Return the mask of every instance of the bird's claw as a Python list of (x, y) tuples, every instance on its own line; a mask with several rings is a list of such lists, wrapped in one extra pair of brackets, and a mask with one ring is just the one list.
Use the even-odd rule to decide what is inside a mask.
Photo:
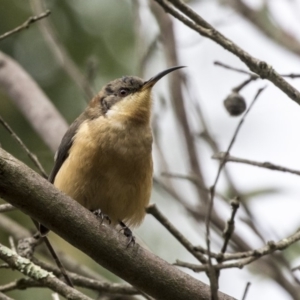
[(134, 247), (135, 243), (135, 237), (130, 229), (125, 223), (121, 221), (120, 223), (119, 221), (120, 226), (122, 227), (120, 231), (123, 231), (123, 233), (128, 239), (127, 245), (126, 248), (127, 248), (132, 244)]
[(101, 219), (101, 224), (102, 224), (104, 220), (107, 220), (108, 223), (111, 224), (111, 220), (107, 214), (102, 213), (101, 209), (97, 209), (97, 210), (92, 211), (95, 216), (99, 219)]

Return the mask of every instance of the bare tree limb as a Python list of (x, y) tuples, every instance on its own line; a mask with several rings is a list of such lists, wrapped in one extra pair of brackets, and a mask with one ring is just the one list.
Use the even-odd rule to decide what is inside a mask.
[[(156, 299), (166, 300), (171, 299), (203, 299), (208, 300), (210, 296), (209, 287), (147, 251), (137, 244), (133, 247), (126, 248), (127, 241), (126, 237), (107, 226), (101, 224), (94, 215), (75, 201), (60, 192), (51, 184), (25, 165), (13, 157), (2, 149), (0, 149), (0, 196), (58, 234), (67, 241), (88, 255), (101, 265), (133, 285)], [(219, 292), (219, 299), (232, 299), (232, 298)]]
[(214, 159), (221, 160), (225, 158), (226, 163), (227, 162), (233, 162), (246, 164), (263, 168), (267, 169), (272, 170), (294, 174), (300, 176), (300, 171), (293, 169), (288, 168), (281, 166), (268, 162), (259, 162), (251, 160), (241, 158), (229, 155), (225, 156), (225, 153), (221, 152), (216, 154), (215, 154), (211, 157)]
[(20, 256), (5, 246), (0, 244), (0, 258), (7, 263), (14, 269), (16, 269), (20, 272), (29, 277), (41, 283), (51, 289), (64, 296), (68, 299), (79, 300), (91, 300), (91, 298), (72, 288), (71, 288), (57, 278), (52, 274), (42, 269), (38, 266), (34, 264), (29, 260)]
[(155, 204), (152, 204), (147, 207), (146, 211), (153, 216), (171, 233), (188, 251), (196, 258), (201, 262), (203, 263), (207, 263), (207, 259), (202, 255), (198, 255), (200, 252), (197, 253), (197, 251), (195, 252), (193, 245), (174, 227), (163, 215), (158, 209)]
[[(131, 286), (127, 284), (115, 283), (110, 283), (106, 281), (102, 280), (97, 280), (82, 276), (72, 272), (68, 272), (69, 277), (71, 278), (73, 283), (77, 286), (86, 288), (100, 292), (103, 292), (111, 294), (134, 295), (140, 294), (138, 290)], [(61, 275), (61, 271), (56, 267), (44, 262), (42, 262), (36, 259), (33, 259), (33, 262), (41, 267), (46, 270), (51, 272), (57, 276)]]
[[(86, 266), (81, 264), (74, 260), (68, 255), (60, 251), (59, 253), (60, 258), (69, 271), (80, 274), (83, 276), (95, 279), (104, 281), (103, 277), (100, 274), (93, 271)], [(4, 215), (0, 215), (0, 229), (8, 234), (13, 236), (17, 240), (23, 239), (32, 236), (31, 232), (30, 232), (16, 222)], [(49, 253), (44, 246), (43, 248), (38, 249), (39, 253), (49, 258)]]
[[(215, 61), (214, 64), (215, 65), (222, 67), (229, 70), (237, 72), (243, 74), (249, 75), (251, 77), (255, 77), (259, 78), (259, 76), (251, 72), (243, 70), (243, 69), (236, 68), (228, 65), (224, 63), (217, 61)], [(292, 73), (288, 73), (290, 74), (280, 74), (280, 76), (288, 78), (295, 79), (300, 77), (300, 74)]]
[(8, 56), (1, 52), (0, 53), (0, 86), (10, 98), (27, 119), (42, 139), (53, 152), (57, 150), (63, 136), (68, 127), (66, 122), (51, 102), (30, 76), (18, 63)]
[(236, 198), (230, 201), (230, 202), (232, 209), (232, 213), (230, 219), (227, 220), (226, 226), (223, 233), (224, 239), (224, 243), (221, 250), (221, 253), (225, 253), (230, 239), (234, 231), (234, 220), (235, 216), (240, 204), (239, 203), (239, 199), (237, 196)]
[[(244, 256), (241, 254), (223, 254), (223, 257), (227, 256), (227, 260), (231, 256), (231, 260), (235, 255), (236, 258), (240, 257), (244, 257), (234, 262), (226, 263), (219, 263), (212, 266), (217, 270), (232, 268), (240, 268), (240, 269), (264, 256), (268, 255), (276, 251), (280, 251), (284, 250), (291, 245), (299, 241), (300, 239), (300, 231), (297, 232), (288, 237), (284, 238), (278, 242), (270, 241), (264, 246), (260, 248), (253, 250), (243, 254)], [(178, 261), (177, 260), (176, 265), (181, 266), (187, 267), (197, 272), (207, 271), (209, 266), (205, 265), (200, 265), (185, 263)], [(220, 258), (222, 255), (220, 253)], [(226, 259), (222, 259), (223, 261)]]
[[(167, 12), (171, 14), (186, 25), (200, 34), (212, 40), (239, 58), (243, 62), (246, 64), (251, 71), (257, 74), (263, 79), (267, 79), (280, 89), (291, 99), (300, 105), (300, 92), (296, 89), (285, 80), (275, 71), (273, 67), (265, 62), (255, 58), (219, 32), (188, 6), (179, 0), (153, 0), (160, 4), (165, 10)], [(172, 3), (181, 13), (176, 10), (170, 3)], [(187, 19), (184, 14), (189, 17)]]
[[(211, 218), (213, 210), (214, 201), (216, 185), (217, 185), (221, 172), (226, 163), (225, 159), (223, 159), (220, 164), (218, 170), (215, 180), (211, 188), (210, 189), (210, 199), (207, 212), (206, 219), (206, 242), (208, 254), (208, 270), (213, 278), (214, 278), (215, 283), (214, 281), (215, 288), (217, 288), (217, 275), (215, 271), (213, 270), (217, 270), (213, 266), (210, 253), (210, 226)], [(254, 98), (252, 102), (247, 110), (244, 114), (239, 123), (228, 146), (226, 153), (226, 155), (228, 155), (236, 139), (240, 129), (246, 117), (250, 111), (259, 96), (264, 89), (265, 88), (260, 88), (262, 89), (259, 89)], [(213, 287), (211, 287), (211, 292), (213, 288)]]
[(37, 16), (32, 16), (26, 21), (21, 25), (12, 30), (1, 35), (0, 36), (0, 41), (12, 35), (25, 29), (28, 29), (31, 24), (46, 17), (50, 15), (50, 10), (48, 10), (44, 12)]
[(242, 300), (245, 300), (249, 289), (251, 284), (250, 282), (247, 282), (243, 295)]
[(36, 155), (32, 153), (18, 136), (11, 128), (3, 119), (0, 114), (0, 124), (4, 125), (3, 126), (11, 135), (17, 142), (21, 147), (27, 154), (32, 161), (38, 169), (43, 177), (45, 178), (49, 177), (48, 176), (45, 171), (38, 159)]

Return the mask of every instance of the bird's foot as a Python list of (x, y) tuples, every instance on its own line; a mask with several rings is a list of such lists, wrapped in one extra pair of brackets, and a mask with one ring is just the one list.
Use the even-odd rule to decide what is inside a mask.
[(132, 244), (134, 247), (135, 241), (135, 237), (130, 229), (124, 222), (120, 221), (119, 223), (122, 228), (121, 231), (123, 231), (123, 233), (128, 239), (127, 248)]
[(92, 211), (95, 216), (99, 219), (101, 219), (101, 225), (105, 219), (106, 220), (107, 220), (108, 223), (111, 224), (111, 220), (108, 215), (102, 213), (101, 209), (97, 209), (97, 210)]

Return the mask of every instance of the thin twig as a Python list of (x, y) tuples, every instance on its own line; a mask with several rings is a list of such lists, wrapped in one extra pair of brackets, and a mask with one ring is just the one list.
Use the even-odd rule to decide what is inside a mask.
[(3, 245), (0, 245), (0, 258), (7, 263), (14, 269), (16, 269), (25, 275), (30, 277), (30, 278), (39, 282), (69, 299), (87, 300), (91, 300), (91, 298), (72, 288), (68, 286), (60, 280), (56, 278), (53, 274), (46, 271), (42, 269), (34, 264), (29, 260), (18, 255)]
[[(214, 273), (214, 269), (212, 265), (212, 262), (210, 252), (210, 222), (213, 209), (215, 193), (216, 186), (218, 182), (221, 172), (226, 162), (224, 158), (220, 164), (218, 170), (213, 186), (210, 189), (210, 196), (206, 220), (206, 242), (208, 254), (208, 260), (209, 270), (212, 274)], [(227, 155), (228, 155), (235, 141), (241, 127), (246, 117), (253, 106), (258, 97), (265, 88), (260, 88), (256, 94), (252, 102), (246, 112), (245, 112), (238, 125), (231, 140), (227, 149), (225, 157)]]
[[(207, 230), (207, 239), (208, 241), (209, 239), (209, 228), (210, 218), (212, 211), (214, 197), (215, 193), (215, 189), (220, 176), (222, 170), (226, 162), (226, 158), (230, 151), (235, 141), (241, 127), (246, 117), (256, 101), (258, 97), (265, 88), (264, 86), (264, 88), (260, 88), (257, 92), (252, 102), (247, 110), (241, 119), (235, 131), (227, 149), (225, 153), (224, 157), (219, 166), (217, 174), (213, 185), (210, 189), (211, 199), (208, 212), (208, 216), (206, 224)], [(210, 244), (209, 240), (208, 245)]]
[(254, 73), (241, 69), (233, 67), (229, 65), (219, 61), (214, 61), (214, 65), (222, 67), (229, 70), (237, 72), (243, 74), (251, 76), (259, 76)]
[[(191, 99), (191, 102), (194, 103), (194, 110), (197, 116), (201, 123), (203, 130), (199, 135), (210, 147), (214, 153), (220, 152), (220, 148), (218, 144), (210, 130), (205, 118), (205, 114), (200, 104), (201, 102), (200, 100), (195, 98), (194, 94), (191, 94), (190, 90), (194, 90), (188, 84), (191, 80), (186, 76), (185, 75), (184, 85), (185, 83), (187, 93)], [(241, 202), (245, 211), (248, 216), (247, 224), (262, 241), (262, 242), (266, 242), (262, 236), (258, 230), (251, 213), (248, 207), (247, 201), (242, 201)], [(228, 189), (232, 195), (239, 195), (242, 200), (244, 196), (242, 194), (239, 190), (235, 185), (229, 171), (224, 166), (223, 173), (229, 185)], [(221, 194), (216, 192), (216, 195), (222, 200), (228, 203), (228, 198)], [(235, 236), (233, 239), (233, 243), (237, 242)], [(243, 245), (239, 247), (244, 248)], [(218, 229), (220, 229), (218, 225)], [(215, 224), (214, 220), (213, 221)]]
[[(47, 236), (42, 236), (44, 237), (39, 237), (37, 238), (41, 238), (44, 242), (50, 253), (56, 264), (61, 271), (62, 274), (68, 285), (73, 288), (74, 286), (72, 282), (72, 281), (68, 275), (66, 270), (64, 266), (60, 260), (54, 249), (51, 244)], [(31, 218), (33, 222), (37, 229), (38, 230), (39, 230), (39, 226), (38, 222)]]
[(155, 204), (151, 204), (153, 205), (149, 205), (146, 209), (147, 213), (148, 213), (155, 217), (172, 235), (197, 259), (204, 264), (207, 263), (207, 260), (201, 253), (194, 250), (194, 246), (178, 231), (158, 209)]
[(14, 290), (18, 290), (18, 289), (22, 290), (33, 287), (43, 287), (41, 283), (30, 278), (22, 278), (17, 280), (16, 280), (0, 286), (0, 292), (9, 292)]
[[(68, 270), (68, 275), (72, 280), (76, 286), (93, 290), (97, 291), (101, 293), (110, 294), (117, 294), (131, 296), (138, 295), (142, 295), (146, 299), (150, 300), (154, 299), (142, 291), (138, 289), (127, 284), (121, 284), (108, 282), (105, 280), (96, 280), (92, 278), (80, 275), (76, 273), (70, 272)], [(48, 263), (40, 261), (33, 257), (33, 262), (38, 265), (44, 269), (53, 273), (57, 276), (61, 276), (61, 270), (58, 268)], [(0, 289), (1, 292), (1, 286)], [(131, 298), (134, 299), (136, 298)]]
[(233, 162), (246, 164), (263, 168), (267, 169), (272, 170), (294, 174), (300, 176), (300, 171), (298, 170), (288, 168), (281, 166), (268, 162), (260, 162), (241, 158), (229, 155), (226, 156), (224, 152), (219, 152), (221, 153), (213, 154), (212, 158), (217, 160), (221, 160), (225, 159), (226, 162)]
[[(8, 130), (14, 139), (18, 142), (28, 155), (29, 157), (34, 163), (37, 166), (44, 178), (48, 177), (42, 166), (36, 156), (29, 151), (29, 150), (19, 137), (17, 136), (7, 123), (3, 120), (1, 116), (0, 117), (0, 123), (4, 126), (6, 130)], [(74, 287), (71, 280), (68, 276), (64, 267), (59, 258), (55, 252), (52, 246), (47, 237), (43, 237), (42, 239), (43, 239), (47, 247), (58, 266), (61, 270), (64, 277), (66, 281), (70, 287)], [(38, 230), (38, 226), (37, 223), (33, 220), (33, 221), (37, 228)]]
[(227, 222), (225, 229), (223, 233), (224, 239), (224, 243), (221, 250), (221, 253), (225, 253), (227, 248), (227, 246), (234, 230), (234, 219), (237, 211), (239, 207), (239, 198), (237, 197), (229, 202), (232, 208), (232, 213), (230, 218)]
[(242, 300), (245, 300), (249, 289), (251, 284), (250, 282), (247, 282), (243, 295)]
[[(165, 177), (177, 179), (187, 180), (192, 182), (193, 183), (198, 185), (199, 189), (201, 189), (209, 194), (209, 189), (208, 189), (204, 186), (202, 186), (201, 182), (198, 177), (197, 175), (187, 175), (178, 173), (170, 172), (162, 172), (161, 175)], [(229, 199), (225, 196), (221, 194), (216, 192), (216, 195), (228, 203), (228, 201)]]
[(28, 156), (36, 166), (44, 178), (46, 178), (48, 177), (45, 171), (35, 154), (32, 153), (17, 135), (11, 128), (3, 119), (0, 115), (0, 122), (3, 126), (11, 135), (18, 143), (21, 147), (27, 154)]
[[(137, 289), (127, 284), (116, 283), (112, 283), (105, 280), (97, 280), (68, 271), (68, 275), (72, 280), (76, 286), (86, 288), (100, 292), (104, 293), (115, 294), (137, 295), (139, 292)], [(33, 257), (33, 262), (41, 267), (41, 268), (51, 272), (58, 277), (62, 274), (60, 269), (51, 264), (39, 260)]]
[(31, 24), (48, 16), (51, 14), (50, 10), (48, 10), (44, 12), (37, 16), (32, 16), (26, 21), (21, 25), (12, 30), (5, 33), (1, 35), (0, 36), (0, 41), (12, 35), (25, 29), (28, 29)]
[[(284, 238), (278, 242), (270, 241), (264, 246), (260, 248), (242, 253), (224, 254), (211, 254), (211, 256), (217, 257), (221, 255), (223, 256), (222, 261), (233, 259), (238, 259), (237, 261), (229, 263), (219, 263), (212, 266), (217, 270), (232, 268), (238, 268), (242, 269), (245, 266), (257, 260), (263, 256), (265, 256), (275, 252), (276, 251), (281, 251), (300, 240), (300, 230), (288, 237)], [(176, 261), (175, 265), (189, 268), (196, 272), (208, 271), (209, 265), (199, 265), (187, 263), (186, 262)]]
[(300, 78), (300, 74), (291, 73), (289, 74), (281, 74), (282, 77), (291, 78), (291, 79)]
[(237, 86), (233, 88), (232, 87), (232, 92), (234, 92), (238, 93), (245, 87), (253, 81), (257, 80), (259, 77), (256, 75), (252, 75), (254, 76), (250, 76), (247, 80), (245, 80)]
[[(4, 215), (0, 215), (0, 229), (8, 234), (13, 236), (15, 240), (18, 240), (30, 237), (32, 236), (31, 232), (30, 232), (16, 222)], [(68, 270), (72, 270), (72, 271), (87, 277), (99, 280), (103, 280), (100, 274), (93, 271), (86, 266), (83, 265), (74, 260), (68, 255), (60, 251), (59, 250), (60, 257), (66, 267), (67, 266)], [(46, 248), (47, 247), (43, 247), (39, 249), (39, 253), (48, 258), (46, 259), (51, 259), (49, 252)]]
[[(259, 76), (254, 73), (241, 69), (233, 67), (224, 63), (217, 61), (216, 62), (215, 60), (214, 65), (222, 67), (229, 70), (244, 74), (251, 76), (249, 77), (254, 77), (259, 78)], [(300, 74), (290, 73), (288, 74), (280, 74), (280, 76), (293, 79), (298, 78), (300, 78)]]
[(171, 172), (163, 172), (162, 171), (161, 176), (172, 178), (183, 179), (193, 182), (195, 184), (199, 185), (199, 188), (208, 193), (209, 191), (204, 185), (203, 187), (201, 181), (197, 175), (187, 175)]
[[(220, 148), (218, 144), (210, 130), (206, 120), (203, 111), (200, 104), (202, 102), (198, 99), (195, 99), (195, 96), (191, 94), (192, 88), (188, 84), (187, 78), (184, 82), (186, 86), (186, 91), (189, 96), (194, 104), (194, 110), (197, 114), (203, 128), (203, 131), (199, 135), (210, 147), (214, 153), (220, 152)], [(262, 241), (262, 242), (266, 242), (263, 237), (258, 230), (250, 210), (246, 201), (242, 201), (241, 202), (245, 211), (248, 216), (247, 224)], [(244, 197), (237, 187), (236, 187), (232, 178), (229, 171), (224, 166), (223, 173), (229, 185), (228, 189), (232, 195), (240, 195), (241, 201)], [(228, 198), (223, 195), (219, 193), (215, 193), (221, 200), (226, 201), (226, 205), (228, 202)]]

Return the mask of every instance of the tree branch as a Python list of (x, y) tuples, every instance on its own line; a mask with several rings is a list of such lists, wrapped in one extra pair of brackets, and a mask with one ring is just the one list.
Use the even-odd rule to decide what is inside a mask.
[[(67, 241), (88, 255), (101, 265), (133, 285), (156, 299), (168, 300), (183, 299), (210, 299), (209, 287), (201, 282), (177, 269), (173, 266), (144, 249), (137, 244), (133, 247), (126, 248), (127, 241), (126, 237), (107, 226), (101, 224), (94, 215), (69, 197), (59, 192), (55, 187), (32, 170), (5, 151), (0, 148), (0, 196), (59, 235)], [(231, 299), (233, 298), (219, 292), (219, 300)]]
[(62, 138), (68, 127), (66, 122), (48, 98), (26, 71), (14, 60), (0, 51), (0, 86), (11, 99), (30, 123), (38, 134), (53, 152), (57, 150)]
[[(271, 65), (252, 56), (229, 39), (227, 38), (219, 32), (188, 6), (179, 0), (153, 0), (157, 2), (169, 13), (189, 27), (197, 32), (201, 35), (206, 37), (212, 40), (239, 58), (243, 62), (246, 64), (251, 71), (257, 74), (262, 78), (270, 81), (281, 90), (289, 97), (299, 105), (300, 105), (300, 92), (292, 86), (277, 73)], [(169, 3), (171, 2), (178, 10), (177, 10)], [(187, 19), (184, 14), (189, 17)]]
[(207, 263), (207, 259), (198, 251), (195, 251), (195, 250), (192, 244), (188, 241), (186, 237), (181, 234), (158, 209), (155, 204), (152, 204), (147, 207), (146, 211), (153, 216), (171, 233), (186, 249), (188, 251), (203, 264)]
[(0, 41), (12, 35), (25, 29), (28, 29), (31, 24), (50, 15), (50, 10), (48, 10), (44, 12), (37, 16), (32, 16), (26, 21), (21, 25), (12, 30), (1, 35), (0, 36)]
[(64, 296), (68, 299), (79, 300), (91, 300), (91, 298), (72, 288), (68, 286), (52, 274), (42, 269), (38, 266), (34, 264), (29, 260), (20, 256), (12, 251), (12, 250), (0, 244), (0, 258), (11, 266), (12, 268), (17, 270), (51, 289)]
[(300, 171), (298, 170), (288, 168), (281, 166), (268, 162), (259, 162), (251, 160), (241, 158), (229, 155), (225, 155), (224, 151), (213, 155), (212, 158), (217, 160), (221, 160), (225, 159), (226, 162), (232, 162), (241, 163), (268, 169), (270, 170), (274, 170), (284, 172), (286, 172), (300, 176)]

